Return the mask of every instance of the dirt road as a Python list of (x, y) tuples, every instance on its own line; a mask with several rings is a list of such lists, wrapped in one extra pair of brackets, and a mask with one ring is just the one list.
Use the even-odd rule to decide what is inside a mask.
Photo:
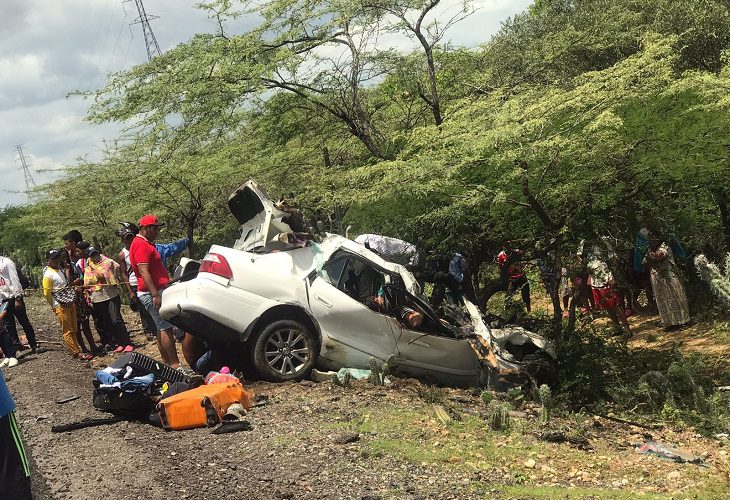
[[(65, 433), (51, 433), (51, 426), (104, 415), (91, 407), (93, 367), (71, 359), (58, 345), (54, 351), (24, 357), (19, 366), (6, 371), (12, 376), (8, 384), (18, 404), (17, 415), (30, 452), (35, 498), (91, 499), (244, 498), (502, 498), (583, 497), (624, 498), (643, 492), (654, 497), (721, 498), (727, 490), (730, 468), (727, 451), (720, 442), (695, 435), (691, 430), (677, 431), (670, 429), (652, 431), (596, 418), (577, 421), (574, 415), (555, 421), (590, 443), (580, 449), (568, 443), (547, 443), (538, 439), (537, 407), (525, 404), (512, 414), (512, 429), (500, 433), (489, 430), (484, 404), (477, 391), (430, 388), (413, 381), (398, 381), (390, 387), (374, 387), (364, 382), (348, 389), (324, 383), (275, 384), (257, 383), (248, 386), (258, 394), (268, 396), (268, 403), (250, 412), (251, 431), (213, 436), (207, 428), (173, 433), (139, 422), (124, 422)], [(680, 464), (635, 452), (635, 444), (649, 438), (685, 447), (702, 456), (706, 468), (693, 464)], [(60, 334), (47, 306), (31, 299), (31, 317), (42, 339), (59, 341)], [(446, 422), (435, 417), (434, 404), (448, 408), (452, 417)], [(80, 399), (60, 405), (54, 401), (73, 395)], [(155, 354), (151, 343), (142, 350)], [(98, 359), (96, 366), (109, 360)], [(134, 340), (145, 343), (138, 334)]]

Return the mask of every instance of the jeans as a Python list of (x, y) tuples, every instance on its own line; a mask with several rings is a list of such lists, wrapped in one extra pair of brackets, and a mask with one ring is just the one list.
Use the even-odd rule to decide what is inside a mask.
[(20, 303), (20, 307), (15, 307), (14, 315), (24, 331), (29, 344), (32, 349), (37, 349), (38, 345), (33, 327), (27, 315), (26, 307), (23, 298), (17, 298), (18, 302)]
[[(138, 305), (137, 310), (138, 311), (143, 329), (144, 332), (155, 333), (157, 329), (155, 322), (150, 315), (147, 310), (145, 306), (139, 301)], [(137, 292), (137, 286), (131, 286), (132, 290), (136, 295)]]
[(159, 332), (166, 330), (171, 330), (173, 327), (173, 325), (166, 321), (162, 319), (158, 311), (153, 302), (151, 294), (146, 292), (142, 292), (137, 294), (140, 301), (144, 306), (154, 322), (156, 326), (156, 331)]
[(16, 342), (17, 336), (17, 332), (14, 315), (15, 305), (15, 300), (13, 298), (3, 301), (5, 305), (5, 315), (2, 321), (4, 327), (0, 328), (0, 345), (6, 358), (12, 358), (16, 357), (17, 346)]
[(128, 331), (121, 314), (121, 299), (118, 295), (107, 301), (92, 303), (94, 312), (99, 318), (104, 332), (113, 336), (113, 340), (117, 345), (124, 346), (131, 344)]

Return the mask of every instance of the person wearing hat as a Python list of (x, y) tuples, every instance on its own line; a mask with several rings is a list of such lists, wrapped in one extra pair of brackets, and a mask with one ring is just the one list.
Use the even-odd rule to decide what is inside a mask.
[[(123, 227), (117, 231), (116, 235), (120, 236), (123, 246), (118, 255), (116, 260), (120, 267), (124, 283), (130, 298), (130, 302), (134, 304), (133, 309), (139, 313), (145, 335), (150, 339), (154, 339), (156, 335), (156, 325), (144, 307), (137, 307), (137, 297), (136, 293), (138, 284), (136, 276), (132, 269), (129, 257), (129, 250), (131, 243), (139, 230), (136, 224), (128, 222), (119, 222)], [(189, 247), (190, 239), (185, 237), (176, 241), (168, 243), (163, 243), (155, 242), (154, 244), (164, 265), (167, 266), (167, 259), (180, 254)]]
[(91, 246), (86, 250), (87, 260), (84, 273), (84, 286), (89, 293), (93, 310), (101, 323), (103, 331), (110, 337), (109, 341), (116, 345), (115, 352), (130, 352), (135, 349), (131, 344), (128, 331), (121, 315), (121, 299), (119, 295), (118, 283), (115, 272), (118, 264), (105, 255), (101, 254), (97, 248)]
[(119, 264), (124, 286), (129, 296), (132, 309), (139, 314), (144, 333), (148, 339), (152, 340), (156, 338), (156, 325), (144, 306), (139, 301), (137, 296), (138, 282), (136, 275), (132, 268), (129, 253), (129, 249), (134, 238), (138, 232), (137, 226), (130, 223), (122, 223), (123, 227), (116, 232), (124, 245), (117, 256), (117, 263)]
[(155, 215), (144, 215), (139, 222), (140, 231), (134, 238), (130, 246), (130, 262), (138, 281), (138, 287), (137, 296), (155, 322), (157, 331), (157, 343), (164, 362), (174, 368), (179, 368), (180, 364), (176, 349), (175, 339), (173, 333), (173, 325), (162, 319), (159, 313), (159, 309), (161, 305), (161, 296), (170, 280), (167, 270), (154, 244), (160, 229), (163, 225)]
[[(67, 290), (71, 286), (66, 275), (60, 267), (60, 261), (64, 250), (56, 249), (51, 249), (46, 252), (47, 266), (44, 270), (42, 283), (44, 297), (52, 308), (60, 323), (64, 342), (74, 357), (84, 360), (93, 359), (92, 355), (82, 353), (77, 340), (78, 327), (76, 316), (76, 310), (73, 294), (68, 294), (62, 304), (60, 294), (62, 290)], [(58, 292), (60, 296), (54, 296), (54, 292)]]

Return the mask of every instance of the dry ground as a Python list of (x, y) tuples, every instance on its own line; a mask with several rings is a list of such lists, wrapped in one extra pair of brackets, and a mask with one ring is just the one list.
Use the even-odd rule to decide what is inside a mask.
[[(109, 361), (97, 358), (90, 367), (72, 359), (56, 344), (54, 351), (25, 357), (19, 366), (10, 370), (9, 385), (18, 405), (17, 413), (32, 459), (35, 498), (105, 499), (221, 498), (231, 495), (247, 498), (631, 498), (638, 495), (648, 498), (724, 498), (730, 483), (730, 461), (727, 442), (700, 437), (690, 430), (646, 429), (591, 416), (554, 419), (554, 426), (564, 426), (572, 436), (587, 439), (589, 445), (579, 448), (568, 443), (548, 443), (539, 439), (538, 408), (527, 404), (512, 414), (512, 428), (506, 432), (491, 432), (485, 420), (486, 408), (477, 391), (429, 388), (410, 380), (396, 380), (392, 386), (376, 388), (364, 382), (347, 389), (328, 382), (288, 384), (253, 383), (248, 387), (270, 399), (248, 415), (254, 430), (224, 435), (212, 435), (207, 428), (173, 433), (134, 421), (55, 434), (50, 426), (102, 415), (91, 406), (93, 368)], [(634, 320), (638, 334), (631, 344), (660, 348), (663, 342), (678, 342), (688, 349), (715, 350), (719, 342), (700, 326), (666, 337), (641, 321)], [(705, 465), (681, 464), (636, 452), (635, 445), (649, 439), (686, 448), (703, 457)], [(48, 307), (37, 298), (30, 297), (30, 316), (43, 340), (60, 342), (57, 324)], [(449, 409), (453, 419), (444, 423), (435, 415), (434, 402)], [(60, 405), (54, 401), (74, 394), (82, 398)], [(155, 355), (156, 347), (149, 343), (142, 350)], [(715, 359), (727, 357), (727, 342)], [(128, 316), (130, 326), (139, 328), (132, 315)], [(134, 341), (145, 343), (137, 331)]]

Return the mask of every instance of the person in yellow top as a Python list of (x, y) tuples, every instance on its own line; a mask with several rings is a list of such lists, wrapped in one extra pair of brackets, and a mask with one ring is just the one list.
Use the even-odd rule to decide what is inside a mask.
[(83, 360), (90, 360), (94, 356), (82, 353), (77, 340), (77, 325), (76, 312), (73, 293), (69, 292), (67, 297), (62, 296), (64, 289), (68, 289), (69, 283), (65, 274), (60, 268), (60, 259), (62, 255), (62, 250), (58, 249), (47, 250), (47, 266), (44, 270), (43, 277), (43, 295), (55, 313), (60, 323), (64, 342), (74, 357)]

